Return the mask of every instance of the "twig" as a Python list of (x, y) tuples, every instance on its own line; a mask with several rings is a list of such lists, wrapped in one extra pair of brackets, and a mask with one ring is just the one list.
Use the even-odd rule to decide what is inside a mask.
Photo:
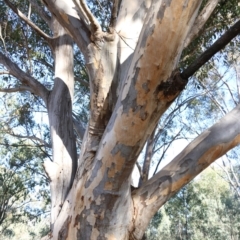
[(8, 0), (4, 0), (4, 1), (12, 10), (14, 12), (25, 22), (34, 30), (50, 44), (52, 38), (45, 33), (37, 26), (30, 20), (17, 8)]

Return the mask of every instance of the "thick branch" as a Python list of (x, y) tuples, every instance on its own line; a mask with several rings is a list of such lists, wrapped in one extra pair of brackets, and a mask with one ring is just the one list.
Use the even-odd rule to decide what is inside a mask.
[[(148, 181), (140, 188), (133, 193), (134, 202), (135, 206), (138, 210), (135, 218), (137, 225), (140, 229), (145, 229), (146, 224), (148, 224), (151, 218), (156, 211), (185, 185), (217, 159), (222, 156), (228, 151), (236, 146), (240, 143), (240, 103), (236, 108), (226, 115), (220, 121), (204, 132), (193, 141), (177, 156), (165, 167)], [(142, 220), (144, 215), (146, 222)]]
[(181, 73), (181, 77), (184, 79), (188, 79), (190, 77), (198, 70), (208, 61), (218, 52), (222, 49), (234, 38), (240, 33), (240, 20), (237, 22), (230, 28), (210, 47), (203, 53), (186, 69)]
[(31, 90), (33, 93), (41, 97), (45, 102), (45, 103), (47, 102), (48, 90), (39, 82), (34, 78), (28, 74), (22, 71), (19, 67), (3, 54), (0, 51), (0, 63), (2, 64), (8, 69), (9, 73), (15, 77), (22, 82), (23, 85), (27, 85)]
[(9, 1), (8, 0), (4, 0), (4, 1), (13, 11), (14, 12), (25, 22), (42, 37), (49, 43), (51, 39), (51, 38), (38, 27), (30, 20), (17, 8)]
[(74, 1), (70, 0), (66, 2), (61, 1), (49, 0), (43, 0), (48, 9), (56, 18), (61, 25), (66, 29), (67, 29), (84, 55), (87, 60), (88, 56), (88, 47), (91, 42), (90, 37), (91, 33), (89, 29), (87, 28), (85, 23), (84, 20), (79, 17)]
[(185, 43), (184, 47), (186, 47), (191, 43), (193, 39), (197, 37), (207, 21), (213, 12), (217, 5), (219, 1), (220, 0), (209, 0), (209, 1), (203, 9), (195, 21), (195, 22), (192, 29), (188, 35), (186, 40)]

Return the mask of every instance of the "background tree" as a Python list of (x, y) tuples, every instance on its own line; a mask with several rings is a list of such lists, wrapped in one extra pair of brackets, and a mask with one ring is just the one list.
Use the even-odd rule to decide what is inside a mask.
[[(239, 9), (237, 1), (185, 1), (181, 0), (128, 2), (124, 0), (108, 2), (104, 1), (42, 1), (18, 1), (12, 2), (4, 0), (2, 7), (1, 39), (3, 43), (0, 56), (4, 76), (1, 91), (6, 93), (19, 92), (26, 95), (28, 103), (22, 103), (20, 114), (25, 119), (30, 116), (28, 110), (44, 105), (48, 113), (52, 153), (45, 149), (49, 144), (48, 139), (30, 131), (22, 137), (43, 142), (45, 155), (50, 160), (45, 160), (44, 167), (50, 181), (51, 193), (51, 231), (49, 238), (58, 239), (141, 239), (154, 213), (187, 183), (215, 160), (240, 142), (238, 117), (240, 110), (238, 105), (217, 123), (201, 134), (164, 168), (149, 179), (148, 161), (151, 157), (151, 138), (159, 120), (186, 86), (189, 78), (212, 57), (226, 46), (239, 33), (240, 25), (238, 18)], [(136, 189), (131, 188), (131, 174), (139, 155), (148, 139), (147, 155), (141, 176), (140, 186)], [(82, 100), (86, 106), (89, 95), (90, 99), (89, 119), (84, 116), (85, 108), (78, 105), (73, 115), (74, 86), (76, 90), (78, 102)], [(76, 134), (81, 145), (80, 154), (77, 158)], [(204, 69), (207, 74), (212, 67), (209, 63)], [(208, 81), (202, 85), (207, 87), (212, 83)], [(27, 130), (35, 127), (27, 126)]]

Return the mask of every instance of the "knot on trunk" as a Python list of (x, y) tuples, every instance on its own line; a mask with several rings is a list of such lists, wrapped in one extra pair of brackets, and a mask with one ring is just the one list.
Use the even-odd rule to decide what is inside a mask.
[(170, 77), (165, 81), (158, 85), (157, 92), (158, 92), (162, 91), (165, 97), (170, 96), (174, 96), (183, 90), (188, 82), (188, 79), (186, 79), (182, 78), (180, 71), (178, 69), (174, 71), (173, 71)]

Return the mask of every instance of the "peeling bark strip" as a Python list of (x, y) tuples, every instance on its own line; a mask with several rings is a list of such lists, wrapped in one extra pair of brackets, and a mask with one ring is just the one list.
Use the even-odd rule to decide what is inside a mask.
[(135, 219), (138, 229), (136, 229), (136, 237), (142, 232), (138, 230), (144, 229), (148, 225), (148, 221), (143, 221), (143, 218), (150, 220), (156, 211), (172, 196), (178, 192), (181, 188), (192, 180), (196, 176), (218, 158), (224, 155), (227, 151), (240, 144), (240, 103), (239, 105), (209, 129), (204, 132), (192, 142), (177, 156), (165, 167), (151, 179), (144, 184), (141, 188), (133, 192), (134, 206), (137, 209)]

